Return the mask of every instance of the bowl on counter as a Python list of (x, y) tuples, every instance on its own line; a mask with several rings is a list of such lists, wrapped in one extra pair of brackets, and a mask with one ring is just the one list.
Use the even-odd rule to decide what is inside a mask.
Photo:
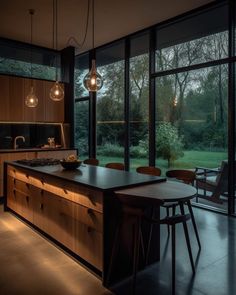
[(82, 161), (80, 160), (72, 161), (60, 160), (60, 163), (63, 168), (67, 170), (73, 170), (78, 168), (82, 163)]

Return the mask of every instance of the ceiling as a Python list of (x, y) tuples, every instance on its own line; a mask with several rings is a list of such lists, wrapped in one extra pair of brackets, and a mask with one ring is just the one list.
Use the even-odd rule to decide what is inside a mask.
[[(211, 0), (120, 0), (116, 1), (108, 0), (95, 0), (95, 47), (104, 44), (165, 20), (183, 13), (213, 1)], [(7, 0), (1, 1), (0, 18), (0, 37), (7, 38), (30, 43), (30, 16), (28, 10), (32, 8), (36, 10), (33, 19), (33, 43), (44, 47), (53, 48), (52, 37), (52, 15), (53, 11), (52, 7), (53, 0)], [(82, 42), (85, 32), (87, 13), (87, 6), (88, 0), (58, 0), (58, 50), (70, 45), (77, 47), (77, 53), (85, 51), (92, 47), (91, 21), (89, 24), (88, 34), (85, 43), (82, 47), (77, 44)]]

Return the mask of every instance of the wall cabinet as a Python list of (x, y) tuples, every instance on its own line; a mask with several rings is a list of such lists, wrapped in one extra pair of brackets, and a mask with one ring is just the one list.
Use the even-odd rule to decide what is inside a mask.
[(0, 112), (0, 120), (4, 121), (8, 120), (9, 108), (9, 102), (10, 104), (9, 97), (9, 88), (10, 90), (9, 81), (9, 77), (7, 76), (2, 76), (0, 75)]
[[(51, 100), (49, 96), (50, 90), (54, 83), (50, 81), (32, 79), (12, 76), (0, 75), (0, 101), (1, 105), (0, 114), (0, 121), (33, 122), (64, 122), (64, 100), (57, 102)], [(35, 93), (38, 98), (38, 104), (36, 108), (30, 108), (25, 105), (25, 99), (28, 94), (30, 90), (31, 85), (33, 85)]]

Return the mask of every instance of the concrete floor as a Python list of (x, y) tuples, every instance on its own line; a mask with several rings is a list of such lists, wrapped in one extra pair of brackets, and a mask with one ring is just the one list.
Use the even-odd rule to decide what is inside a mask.
[(65, 254), (54, 245), (11, 214), (3, 211), (1, 205), (0, 220), (0, 294), (3, 295), (96, 295), (107, 295), (112, 293), (103, 287), (101, 281), (69, 256)]
[[(1, 210), (0, 215), (0, 295), (69, 295), (73, 294), (80, 295), (107, 295), (112, 293), (103, 287), (100, 280), (67, 255), (57, 248), (50, 242), (12, 215)], [(198, 254), (198, 248), (190, 221), (189, 226), (193, 253), (196, 263), (196, 274), (193, 278), (187, 253), (182, 226), (177, 226), (177, 236), (176, 295), (236, 295), (236, 219), (201, 209), (194, 209), (202, 244), (202, 251)], [(171, 242), (167, 237), (167, 231), (165, 226), (161, 226), (161, 262), (153, 265), (138, 275), (136, 295), (171, 295), (171, 271), (170, 248)], [(114, 294), (121, 295), (130, 295), (130, 280), (127, 281), (113, 287)]]

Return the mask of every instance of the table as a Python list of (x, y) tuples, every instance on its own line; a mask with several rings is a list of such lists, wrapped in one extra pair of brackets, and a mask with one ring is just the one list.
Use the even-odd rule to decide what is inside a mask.
[[(143, 209), (147, 214), (149, 208), (155, 207), (155, 218), (160, 219), (160, 206), (166, 202), (177, 202), (181, 201), (184, 202), (194, 198), (197, 192), (195, 187), (181, 183), (172, 181), (166, 181), (156, 184), (144, 185), (136, 187), (114, 191), (116, 196), (120, 202), (123, 209), (128, 207), (138, 211)], [(149, 250), (150, 260), (150, 264), (160, 259), (160, 224), (156, 224), (154, 229), (152, 227), (153, 235), (153, 239)], [(126, 260), (132, 256), (132, 251), (126, 249), (132, 247), (132, 242), (123, 244), (123, 250), (118, 253), (119, 259), (114, 260), (110, 275), (112, 280), (112, 273), (114, 274), (122, 268), (121, 264), (122, 262), (122, 255), (126, 257)], [(132, 229), (128, 222), (123, 220), (123, 227), (119, 234), (120, 238), (114, 240), (120, 242), (127, 240), (127, 236), (131, 241), (133, 236), (131, 235)], [(144, 246), (144, 250), (147, 244), (150, 228), (150, 223), (145, 224), (145, 220), (143, 220), (141, 225), (142, 229), (142, 237)], [(140, 260), (139, 263), (138, 269), (145, 267)], [(138, 218), (132, 223), (137, 222)], [(135, 211), (133, 215), (135, 218)], [(132, 212), (131, 217), (132, 219)]]

